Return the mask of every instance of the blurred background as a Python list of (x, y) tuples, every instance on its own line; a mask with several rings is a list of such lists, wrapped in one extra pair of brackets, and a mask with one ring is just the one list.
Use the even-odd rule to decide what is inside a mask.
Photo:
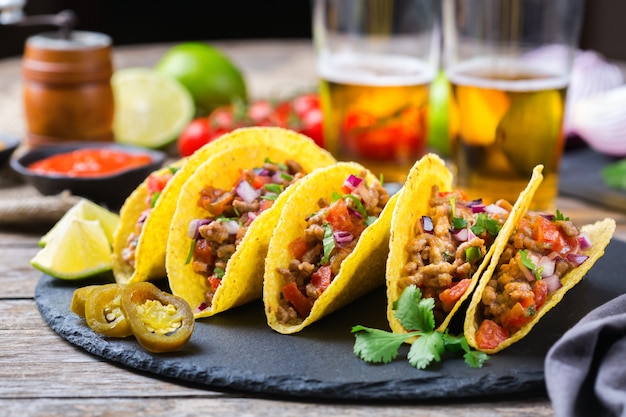
[[(187, 0), (176, 2), (161, 0), (28, 0), (24, 9), (27, 15), (55, 14), (66, 9), (73, 10), (78, 17), (77, 29), (104, 32), (112, 37), (115, 45), (193, 40), (311, 38), (311, 0), (231, 0), (227, 1)], [(626, 60), (626, 25), (622, 22), (626, 12), (626, 0), (587, 0), (580, 48), (598, 51), (610, 60)], [(0, 26), (0, 58), (21, 55), (25, 39), (30, 35), (47, 30), (42, 26), (23, 27), (9, 26)]]

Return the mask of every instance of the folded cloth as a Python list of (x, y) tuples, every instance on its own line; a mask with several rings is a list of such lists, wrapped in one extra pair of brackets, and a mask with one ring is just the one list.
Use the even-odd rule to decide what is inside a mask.
[(545, 375), (547, 390), (557, 417), (562, 416), (592, 416), (596, 417), (613, 416), (626, 416), (626, 293), (593, 310), (584, 317), (558, 340), (549, 351), (545, 361)]

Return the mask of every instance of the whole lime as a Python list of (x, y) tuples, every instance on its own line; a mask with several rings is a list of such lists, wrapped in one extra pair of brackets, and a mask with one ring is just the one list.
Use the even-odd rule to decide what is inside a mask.
[(238, 100), (247, 101), (247, 91), (244, 78), (238, 67), (223, 53), (215, 47), (201, 42), (185, 42), (174, 46), (167, 50), (156, 64), (155, 69), (176, 79), (189, 90), (194, 100), (199, 115), (206, 114), (218, 107), (229, 104)]

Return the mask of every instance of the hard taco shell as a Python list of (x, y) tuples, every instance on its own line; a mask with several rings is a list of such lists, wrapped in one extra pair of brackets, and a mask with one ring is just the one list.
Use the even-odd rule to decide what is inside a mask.
[(246, 138), (247, 146), (225, 150), (211, 155), (189, 177), (180, 191), (169, 229), (166, 253), (166, 271), (172, 293), (185, 299), (193, 309), (196, 318), (207, 317), (259, 298), (262, 294), (264, 262), (271, 235), (277, 223), (282, 207), (290, 195), (303, 179), (285, 189), (274, 202), (271, 208), (264, 211), (253, 221), (228, 262), (220, 285), (215, 294), (210, 308), (198, 309), (204, 302), (208, 284), (206, 277), (194, 272), (191, 263), (186, 263), (192, 240), (187, 236), (190, 220), (209, 217), (209, 213), (197, 204), (200, 191), (208, 185), (224, 189), (231, 189), (243, 170), (261, 167), (267, 158), (275, 162), (283, 163), (289, 159), (297, 161), (307, 173), (336, 162), (328, 152), (320, 148), (311, 140), (297, 133), (277, 128), (250, 128), (237, 131), (233, 137)]
[(397, 198), (397, 194), (391, 197), (377, 220), (367, 227), (361, 235), (352, 253), (343, 260), (340, 270), (328, 287), (314, 303), (310, 313), (301, 323), (293, 325), (280, 323), (277, 313), (281, 300), (282, 289), (285, 284), (283, 277), (275, 271), (280, 267), (287, 267), (292, 256), (287, 249), (290, 242), (304, 234), (307, 216), (319, 210), (318, 201), (322, 197), (332, 202), (333, 191), (341, 194), (341, 187), (344, 181), (350, 174), (359, 175), (364, 171), (368, 172), (366, 181), (369, 185), (376, 178), (361, 165), (353, 162), (340, 162), (332, 166), (320, 169), (303, 179), (285, 205), (269, 245), (266, 261), (263, 294), (263, 298), (268, 325), (277, 332), (284, 334), (296, 333), (325, 316), (348, 304), (370, 291), (384, 284), (385, 262), (388, 252), (389, 229), (393, 208)]

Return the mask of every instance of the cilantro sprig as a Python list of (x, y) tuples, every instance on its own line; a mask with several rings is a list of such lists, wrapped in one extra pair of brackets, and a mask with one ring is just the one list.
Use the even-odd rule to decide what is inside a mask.
[(410, 347), (407, 357), (410, 364), (418, 369), (426, 369), (433, 361), (440, 362), (445, 352), (464, 352), (463, 356), (466, 363), (473, 368), (480, 368), (489, 357), (485, 353), (473, 350), (469, 346), (464, 335), (456, 336), (450, 335), (447, 330), (443, 332), (435, 330), (435, 323), (433, 311), (435, 301), (431, 298), (422, 298), (422, 293), (418, 287), (411, 285), (405, 289), (394, 305), (395, 316), (404, 328), (413, 330), (407, 333), (394, 333), (382, 330), (369, 328), (359, 325), (353, 327), (351, 332), (355, 334), (354, 354), (367, 362), (376, 363), (388, 363), (395, 359), (402, 344), (411, 338), (418, 336)]

